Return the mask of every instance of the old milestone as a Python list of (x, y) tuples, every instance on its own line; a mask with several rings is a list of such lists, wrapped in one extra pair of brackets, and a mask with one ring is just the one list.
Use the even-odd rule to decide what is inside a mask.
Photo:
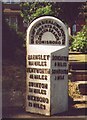
[(50, 116), (51, 115), (63, 112), (68, 110), (68, 34), (67, 29), (64, 23), (60, 20), (54, 17), (49, 16), (45, 16), (37, 19), (32, 22), (27, 30), (27, 41), (26, 46), (27, 44), (26, 67), (26, 84), (27, 88), (26, 89), (26, 111), (28, 112), (41, 114)]

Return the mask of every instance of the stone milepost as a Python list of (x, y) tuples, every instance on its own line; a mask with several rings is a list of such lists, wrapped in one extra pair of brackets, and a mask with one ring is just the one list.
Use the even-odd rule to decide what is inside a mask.
[(51, 115), (58, 113), (64, 112), (64, 111), (68, 110), (68, 34), (66, 26), (58, 19), (50, 16), (43, 16), (45, 17), (41, 17), (33, 21), (30, 25), (27, 31), (27, 41), (26, 46), (27, 44), (27, 49), (26, 62), (27, 60), (26, 67), (27, 65), (26, 72), (26, 76), (27, 74), (26, 81), (26, 111), (29, 112), (33, 113), (37, 113), (50, 116)]

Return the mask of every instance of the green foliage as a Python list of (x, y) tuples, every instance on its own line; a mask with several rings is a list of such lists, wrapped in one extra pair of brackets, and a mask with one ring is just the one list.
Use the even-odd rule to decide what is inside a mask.
[(20, 5), (21, 11), (21, 15), (23, 18), (25, 23), (29, 24), (35, 19), (41, 16), (48, 15), (57, 16), (58, 18), (58, 14), (59, 14), (61, 10), (58, 3), (57, 5), (56, 2), (24, 2), (26, 3), (21, 3)]
[(51, 8), (51, 6), (45, 6), (47, 7), (39, 8), (36, 10), (36, 13), (32, 14), (32, 17), (35, 18), (41, 15), (48, 15), (49, 14), (50, 15), (52, 13)]
[(73, 41), (72, 44), (70, 48), (72, 51), (83, 52), (87, 52), (87, 25), (84, 25), (81, 31), (77, 33), (77, 35), (72, 37)]

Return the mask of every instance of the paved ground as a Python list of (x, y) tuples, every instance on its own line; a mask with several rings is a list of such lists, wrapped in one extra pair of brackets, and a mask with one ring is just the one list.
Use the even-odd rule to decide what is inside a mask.
[(70, 109), (66, 112), (54, 115), (50, 117), (48, 117), (41, 115), (29, 113), (26, 112), (24, 108), (18, 107), (7, 107), (9, 108), (4, 107), (3, 110), (3, 118), (82, 118), (86, 120), (86, 109), (82, 109), (72, 108), (74, 107), (68, 108)]
[[(83, 97), (81, 98), (83, 99), (78, 100), (80, 99), (74, 99), (72, 102), (72, 99), (68, 99), (70, 100), (69, 103), (69, 108), (67, 112), (66, 110), (66, 112), (54, 115), (50, 116), (52, 117), (47, 117), (43, 115), (34, 114), (28, 113), (25, 111), (25, 108), (21, 100), (22, 97), (18, 94), (16, 94), (20, 92), (17, 92), (15, 93), (16, 97), (17, 100), (12, 101), (14, 102), (8, 101), (9, 99), (6, 97), (10, 94), (6, 94), (4, 95), (5, 97), (3, 100), (3, 105), (2, 114), (3, 118), (11, 118), (13, 120), (13, 118), (22, 118), (20, 119), (25, 118), (34, 118), (32, 119), (37, 118), (61, 118), (58, 120), (63, 119), (61, 120), (65, 119), (63, 120), (70, 118), (70, 119), (77, 118), (79, 118), (75, 120), (80, 120), (81, 117), (81, 120), (86, 120), (86, 115), (87, 105), (86, 98), (84, 102)], [(13, 106), (11, 108), (11, 105), (15, 105)], [(21, 107), (18, 106), (23, 106)], [(21, 99), (18, 99), (19, 98)]]

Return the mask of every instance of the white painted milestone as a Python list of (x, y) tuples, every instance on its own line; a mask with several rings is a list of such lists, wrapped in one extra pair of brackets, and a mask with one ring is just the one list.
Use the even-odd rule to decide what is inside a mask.
[(28, 112), (37, 113), (45, 115), (52, 115), (54, 114), (63, 112), (67, 110), (68, 108), (68, 38), (67, 29), (65, 25), (58, 19), (54, 17), (48, 16), (43, 16), (45, 17), (41, 17), (33, 21), (30, 25), (27, 31), (27, 40), (26, 44), (27, 48), (27, 52), (26, 59), (27, 63), (26, 64), (27, 68), (26, 87), (26, 111)]

